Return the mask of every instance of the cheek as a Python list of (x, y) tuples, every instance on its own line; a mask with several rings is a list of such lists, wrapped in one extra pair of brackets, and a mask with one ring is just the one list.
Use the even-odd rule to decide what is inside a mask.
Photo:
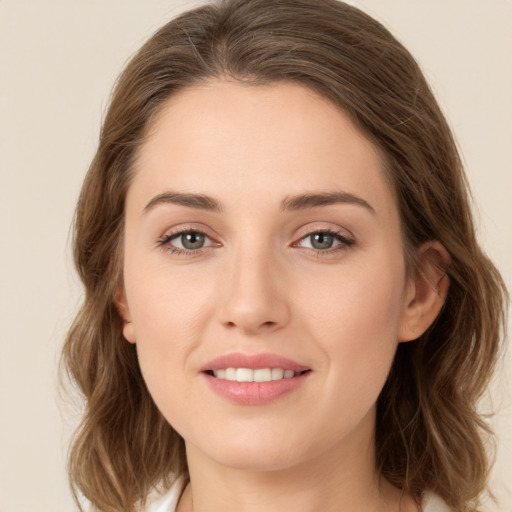
[(323, 352), (329, 368), (328, 374), (334, 385), (345, 385), (364, 393), (366, 389), (370, 395), (379, 392), (387, 376), (397, 347), (398, 331), (403, 309), (403, 289), (405, 281), (405, 271), (400, 257), (394, 264), (391, 257), (380, 261), (373, 260), (371, 264), (352, 265), (347, 272), (337, 272), (332, 275), (329, 281), (317, 279), (309, 284), (316, 285), (315, 293), (304, 297), (304, 310), (301, 315), (307, 323), (305, 327), (316, 341)]
[(129, 301), (129, 307), (136, 332), (137, 343), (145, 344), (150, 343), (162, 349), (166, 347), (170, 350), (180, 350), (181, 344), (188, 340), (188, 344), (196, 339), (202, 327), (201, 320), (210, 304), (208, 288), (212, 286), (209, 279), (204, 279), (208, 272), (189, 269), (175, 264), (171, 265), (161, 254), (139, 255), (133, 249), (132, 257), (125, 262), (125, 281), (126, 291)]
[(139, 363), (145, 381), (152, 396), (159, 407), (169, 408), (184, 393), (170, 393), (169, 390), (181, 389), (184, 378), (194, 370), (189, 365), (190, 355), (200, 344), (209, 310), (212, 302), (204, 286), (192, 278), (181, 280), (174, 274), (169, 276), (169, 271), (161, 268), (157, 272), (133, 273), (128, 264), (126, 270), (126, 289), (134, 331)]
[(136, 340), (139, 352), (139, 358), (152, 356), (156, 359), (160, 358), (169, 362), (175, 361), (199, 343), (204, 326), (204, 319), (211, 306), (204, 293), (199, 293), (200, 288), (196, 289), (189, 286), (180, 287), (178, 282), (174, 281), (174, 286), (165, 286), (165, 279), (163, 285), (160, 281), (147, 282), (143, 289), (139, 289), (134, 294), (136, 301), (131, 308)]

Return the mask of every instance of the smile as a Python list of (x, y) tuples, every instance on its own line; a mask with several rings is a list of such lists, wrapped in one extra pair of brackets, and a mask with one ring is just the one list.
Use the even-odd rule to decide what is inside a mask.
[(291, 378), (306, 372), (296, 372), (292, 370), (279, 368), (261, 368), (257, 369), (243, 368), (227, 368), (211, 371), (214, 377), (230, 381), (243, 382), (267, 382)]
[(268, 404), (284, 396), (297, 392), (309, 379), (313, 371), (311, 367), (280, 355), (269, 353), (250, 354), (236, 353), (229, 353), (211, 360), (199, 369), (200, 374), (214, 394), (236, 405), (253, 406)]

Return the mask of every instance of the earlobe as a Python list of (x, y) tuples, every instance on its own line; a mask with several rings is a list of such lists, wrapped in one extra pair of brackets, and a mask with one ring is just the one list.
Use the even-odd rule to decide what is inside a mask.
[(448, 252), (440, 242), (427, 242), (418, 251), (418, 266), (408, 285), (399, 332), (399, 342), (404, 342), (416, 339), (426, 331), (439, 315), (447, 296), (450, 282), (447, 272), (447, 268), (451, 262), (451, 258)]
[(123, 321), (123, 335), (126, 340), (131, 343), (135, 343), (135, 332), (129, 309), (126, 297), (126, 294), (123, 285), (119, 285), (116, 290), (114, 298), (114, 303), (117, 310)]

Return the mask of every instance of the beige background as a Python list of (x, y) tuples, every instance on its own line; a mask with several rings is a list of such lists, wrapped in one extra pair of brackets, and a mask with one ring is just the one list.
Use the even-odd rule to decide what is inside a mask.
[[(76, 422), (71, 405), (58, 397), (56, 367), (60, 346), (81, 295), (70, 261), (69, 228), (81, 181), (94, 151), (100, 123), (114, 79), (127, 60), (151, 32), (176, 13), (199, 2), (164, 0), (0, 0), (0, 443), (0, 512), (73, 511), (64, 468), (66, 446), (71, 426)], [(405, 43), (422, 64), (454, 129), (463, 152), (479, 210), (480, 238), (512, 288), (512, 63), (512, 0), (361, 0), (354, 3), (382, 21)], [(492, 406), (499, 412), (494, 421), (499, 437), (499, 453), (493, 477), (500, 507), (489, 506), (488, 511), (512, 511), (512, 364), (509, 358), (503, 362), (504, 371), (492, 389)]]

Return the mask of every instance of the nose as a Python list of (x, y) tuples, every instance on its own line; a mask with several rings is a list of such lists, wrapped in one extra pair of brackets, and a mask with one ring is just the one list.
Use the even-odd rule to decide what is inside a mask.
[(226, 272), (225, 276), (221, 276), (221, 299), (218, 312), (220, 322), (228, 329), (238, 329), (246, 335), (254, 335), (273, 332), (285, 326), (289, 321), (290, 313), (284, 278), (282, 270), (271, 254), (259, 252), (245, 255), (239, 254), (229, 263), (230, 268)]

